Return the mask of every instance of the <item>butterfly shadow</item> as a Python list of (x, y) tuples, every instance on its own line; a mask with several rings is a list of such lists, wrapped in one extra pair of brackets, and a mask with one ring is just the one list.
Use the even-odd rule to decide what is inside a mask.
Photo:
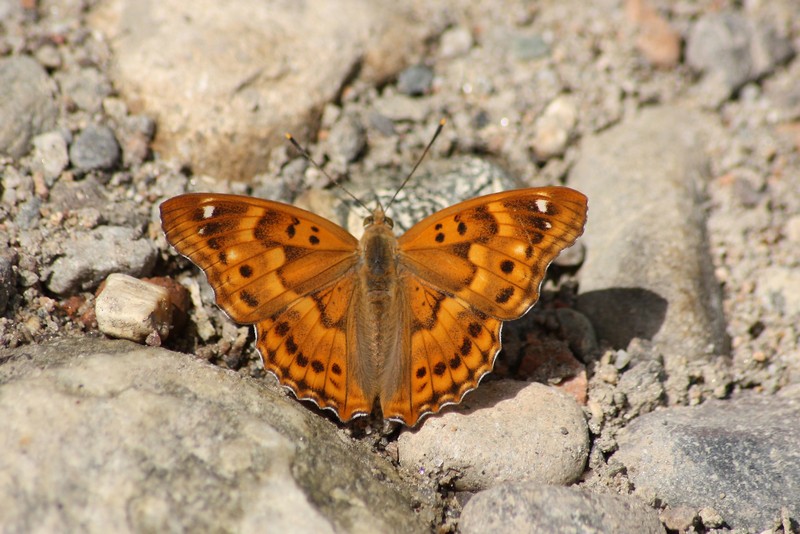
[(578, 295), (576, 309), (587, 316), (594, 327), (598, 339), (604, 339), (611, 343), (614, 348), (625, 349), (633, 338), (652, 340), (664, 323), (669, 301), (652, 291), (641, 288), (610, 288), (601, 290), (591, 291)]

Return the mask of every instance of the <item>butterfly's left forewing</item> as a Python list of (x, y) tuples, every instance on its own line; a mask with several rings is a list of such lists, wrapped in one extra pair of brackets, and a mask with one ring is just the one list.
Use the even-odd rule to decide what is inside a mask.
[(171, 198), (161, 205), (162, 225), (168, 240), (178, 252), (190, 259), (204, 271), (215, 293), (217, 303), (234, 321), (250, 324), (269, 317), (301, 297), (332, 282), (350, 271), (357, 261), (358, 241), (346, 231), (321, 217), (293, 206), (244, 196), (207, 193), (195, 193)]

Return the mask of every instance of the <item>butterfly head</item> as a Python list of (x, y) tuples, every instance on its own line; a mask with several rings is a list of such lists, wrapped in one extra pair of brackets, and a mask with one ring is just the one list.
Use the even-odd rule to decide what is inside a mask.
[(364, 226), (365, 228), (376, 225), (384, 225), (389, 228), (393, 228), (394, 224), (393, 220), (385, 215), (385, 210), (379, 206), (373, 210), (371, 215), (366, 217), (364, 220)]

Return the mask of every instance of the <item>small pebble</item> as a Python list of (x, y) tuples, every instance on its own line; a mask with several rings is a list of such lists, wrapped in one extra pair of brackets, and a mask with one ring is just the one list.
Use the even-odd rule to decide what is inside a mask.
[(77, 169), (84, 172), (95, 170), (107, 170), (112, 168), (119, 162), (120, 154), (120, 147), (112, 130), (106, 126), (90, 125), (80, 132), (76, 137), (69, 151), (70, 160)]
[(432, 70), (428, 67), (423, 65), (416, 65), (406, 69), (399, 74), (397, 86), (399, 92), (405, 94), (412, 96), (420, 96), (430, 92), (434, 75)]
[(165, 288), (123, 274), (115, 273), (109, 276), (96, 300), (95, 307), (97, 323), (100, 331), (111, 337), (131, 340), (137, 342), (157, 346), (168, 337), (172, 324), (172, 317), (169, 291)]

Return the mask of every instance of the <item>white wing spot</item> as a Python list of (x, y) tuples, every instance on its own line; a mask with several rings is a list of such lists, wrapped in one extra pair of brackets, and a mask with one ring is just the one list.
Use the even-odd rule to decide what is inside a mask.
[(552, 224), (548, 221), (544, 221), (545, 228), (550, 229), (552, 228)]
[(215, 206), (211, 205), (207, 205), (203, 207), (203, 218), (206, 219), (213, 217), (215, 209)]
[(549, 204), (549, 201), (542, 199), (537, 199), (535, 202), (537, 210), (541, 213), (547, 213), (548, 208)]

